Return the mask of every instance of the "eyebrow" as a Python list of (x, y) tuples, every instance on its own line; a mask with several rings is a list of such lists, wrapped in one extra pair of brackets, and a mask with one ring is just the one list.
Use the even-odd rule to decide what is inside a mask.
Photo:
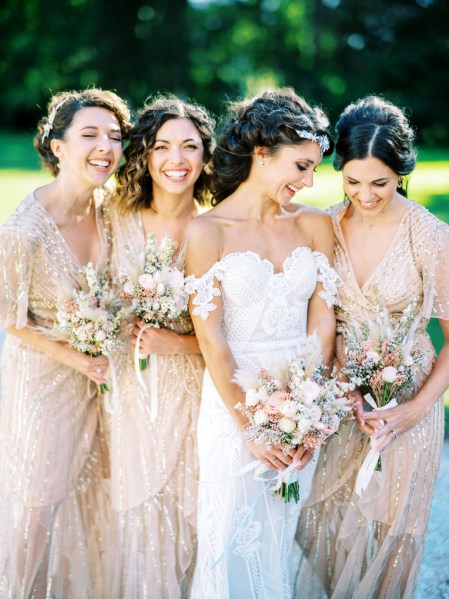
[[(386, 177), (377, 179), (371, 181), (371, 183), (377, 183), (390, 180), (390, 177)], [(356, 178), (349, 175), (346, 175), (346, 178), (354, 181), (358, 181)]]
[[(202, 140), (193, 138), (186, 138), (188, 139), (184, 139), (182, 143), (188, 142), (189, 141), (193, 141), (197, 143), (198, 143)], [(170, 143), (170, 141), (168, 140), (160, 139), (156, 139), (155, 142), (156, 143), (160, 142), (165, 143)]]
[[(96, 125), (87, 125), (83, 127), (82, 126), (81, 131), (82, 131), (85, 129), (98, 129), (100, 128)], [(112, 130), (117, 131), (121, 131), (119, 126), (117, 125), (112, 125)]]

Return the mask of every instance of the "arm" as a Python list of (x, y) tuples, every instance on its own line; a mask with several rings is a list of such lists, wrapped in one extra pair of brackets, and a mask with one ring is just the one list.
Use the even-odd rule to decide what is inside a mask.
[[(232, 382), (237, 365), (222, 331), (222, 306), (221, 295), (216, 295), (208, 300), (208, 306), (213, 308), (201, 316), (195, 314), (195, 295), (191, 294), (190, 308), (200, 349), (204, 357), (209, 372), (216, 388), (240, 432), (243, 434), (248, 424), (246, 417), (234, 407), (237, 403), (246, 401), (243, 392), (238, 385)], [(199, 217), (190, 223), (187, 232), (187, 249), (186, 274), (199, 278), (208, 273), (213, 265), (219, 260), (221, 235), (220, 228), (205, 218)], [(269, 449), (265, 446), (247, 442), (248, 447), (254, 456), (273, 469), (283, 469), (292, 462), (292, 458), (285, 455), (280, 447), (274, 447)], [(216, 287), (217, 280), (213, 278), (210, 282)]]
[[(323, 351), (323, 360), (326, 365), (333, 363), (335, 352), (335, 343), (336, 321), (333, 305), (329, 305), (325, 298), (327, 293), (326, 284), (326, 272), (321, 272), (321, 277), (325, 282), (318, 282), (314, 293), (309, 303), (308, 316), (308, 334), (316, 332), (321, 342)], [(312, 231), (313, 236), (312, 249), (321, 253), (327, 258), (330, 268), (333, 264), (334, 233), (331, 218), (323, 213), (318, 214), (313, 213), (308, 215), (308, 226)]]
[(449, 386), (449, 320), (439, 320), (445, 340), (444, 345), (427, 380), (414, 398), (391, 409), (380, 412), (374, 411), (363, 414), (365, 420), (369, 421), (373, 419), (382, 419), (387, 423), (375, 433), (375, 438), (382, 438), (383, 442), (378, 449), (382, 452), (395, 438), (392, 431), (399, 435), (409, 430), (415, 426), (428, 415), (435, 403)]
[[(34, 324), (30, 319), (28, 325), (22, 328), (18, 328), (11, 326), (6, 329), (9, 334), (11, 334), (45, 354), (50, 358), (70, 368), (72, 368), (82, 373), (98, 384), (107, 384), (107, 380), (106, 373), (108, 369), (108, 361), (105, 356), (93, 357), (89, 356), (70, 347), (67, 343), (53, 340), (41, 333), (33, 329)], [(101, 373), (96, 371), (101, 368)]]

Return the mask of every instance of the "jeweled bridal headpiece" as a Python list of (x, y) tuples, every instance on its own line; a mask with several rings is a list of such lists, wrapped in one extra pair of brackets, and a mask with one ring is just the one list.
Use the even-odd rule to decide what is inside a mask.
[(307, 139), (314, 142), (318, 143), (320, 147), (321, 155), (323, 155), (330, 148), (330, 144), (328, 136), (324, 135), (320, 135), (304, 130), (295, 129), (295, 133), (296, 132), (300, 138)]
[(69, 98), (65, 98), (55, 105), (51, 111), (46, 123), (43, 125), (42, 144), (46, 138), (50, 133), (53, 127), (53, 122), (57, 112), (59, 109)]

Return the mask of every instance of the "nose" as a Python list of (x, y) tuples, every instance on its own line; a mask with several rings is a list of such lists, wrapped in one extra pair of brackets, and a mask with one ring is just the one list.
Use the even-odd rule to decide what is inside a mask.
[(98, 149), (107, 152), (111, 147), (111, 141), (108, 135), (104, 134), (106, 135), (100, 135), (99, 138), (98, 145)]
[(309, 188), (313, 186), (313, 171), (311, 170), (307, 170), (303, 179), (303, 184), (305, 187), (309, 187)]
[(359, 196), (359, 200), (366, 202), (370, 201), (373, 197), (373, 193), (371, 187), (367, 185), (362, 185), (360, 189), (358, 194)]
[(169, 159), (175, 164), (179, 164), (179, 163), (183, 162), (184, 157), (183, 156), (183, 152), (181, 147), (176, 145), (173, 145), (170, 149)]

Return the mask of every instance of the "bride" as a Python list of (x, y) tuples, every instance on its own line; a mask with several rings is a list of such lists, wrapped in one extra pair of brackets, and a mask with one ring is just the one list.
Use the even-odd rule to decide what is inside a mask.
[[(243, 392), (231, 381), (237, 366), (258, 370), (276, 357), (288, 357), (294, 354), (307, 332), (316, 331), (323, 346), (324, 362), (330, 362), (333, 352), (335, 321), (332, 306), (336, 299), (336, 275), (329, 265), (333, 244), (333, 233), (330, 219), (320, 211), (306, 207), (288, 207), (299, 189), (313, 184), (313, 172), (323, 157), (331, 152), (333, 144), (326, 130), (328, 121), (320, 109), (313, 109), (290, 89), (263, 92), (259, 97), (236, 104), (225, 124), (213, 157), (215, 184), (215, 208), (191, 222), (188, 229), (188, 286), (195, 329), (207, 368), (204, 382), (198, 432), (200, 471), (198, 526), (198, 556), (191, 597), (195, 599), (250, 599), (290, 598), (299, 558), (294, 538), (300, 507), (307, 496), (314, 465), (306, 466), (312, 457), (302, 446), (286, 455), (280, 446), (268, 447), (244, 440), (243, 434), (248, 423), (234, 405), (243, 399)], [(294, 462), (298, 463), (301, 503), (283, 503), (270, 489), (272, 477)], [(261, 477), (242, 470), (256, 458), (264, 464), (268, 472)]]

